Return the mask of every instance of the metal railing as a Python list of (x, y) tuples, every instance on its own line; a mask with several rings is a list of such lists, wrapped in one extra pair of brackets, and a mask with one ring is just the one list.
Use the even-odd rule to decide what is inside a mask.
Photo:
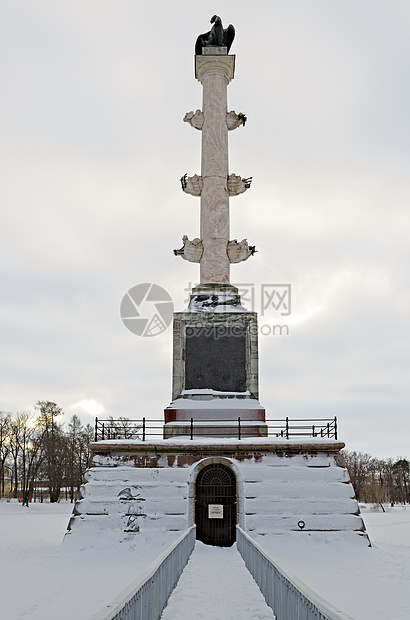
[[(191, 418), (185, 421), (170, 422), (168, 426), (169, 432), (165, 438), (189, 437), (192, 441), (195, 438), (218, 437), (218, 427), (223, 426), (223, 436), (241, 440), (242, 438), (259, 436), (290, 439), (301, 437), (337, 439), (337, 418), (321, 419), (295, 419), (291, 420), (287, 417), (281, 420), (267, 419), (265, 427), (260, 421), (248, 420), (239, 417), (235, 420), (195, 420)], [(144, 417), (140, 419), (95, 419), (95, 441), (114, 440), (153, 440), (157, 437), (164, 438), (164, 420), (147, 419)], [(258, 436), (255, 431), (259, 427), (262, 433)], [(262, 436), (264, 430), (268, 434)]]
[(194, 548), (196, 539), (195, 526), (192, 526), (166, 551), (160, 556), (150, 571), (146, 573), (124, 590), (107, 605), (89, 620), (155, 620), (159, 619), (171, 593), (176, 585), (183, 570), (187, 563)]
[(272, 609), (277, 620), (353, 620), (352, 618), (326, 601), (304, 583), (275, 561), (253, 540), (237, 525), (237, 547), (246, 565), (259, 587), (267, 603)]

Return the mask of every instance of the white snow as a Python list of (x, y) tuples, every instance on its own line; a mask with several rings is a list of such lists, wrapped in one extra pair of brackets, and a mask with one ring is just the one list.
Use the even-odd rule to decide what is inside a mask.
[[(143, 444), (148, 451), (153, 445), (167, 447), (171, 451), (174, 446), (186, 445), (192, 447), (199, 445), (210, 445), (211, 443), (217, 445), (239, 445), (247, 445), (251, 446), (256, 445), (263, 447), (263, 445), (274, 446), (278, 445), (285, 449), (289, 445), (298, 445), (305, 444), (309, 446), (322, 444), (329, 445), (333, 444), (339, 446), (341, 442), (337, 440), (329, 438), (314, 437), (291, 437), (288, 439), (280, 437), (245, 437), (240, 440), (236, 437), (225, 437), (221, 438), (215, 437), (210, 438), (208, 437), (196, 437), (192, 440), (186, 437), (174, 437), (165, 440), (160, 438), (150, 438), (148, 433), (148, 440)], [(131, 445), (135, 443), (141, 446), (141, 440), (125, 439), (123, 440), (99, 440), (97, 445)], [(254, 421), (249, 424), (255, 425), (258, 421)], [(240, 423), (245, 426), (245, 421)], [(224, 421), (224, 426), (228, 423)], [(170, 424), (176, 424), (175, 421)], [(201, 422), (201, 426), (205, 423)], [(234, 422), (235, 426), (238, 423)]]
[(0, 550), (1, 566), (0, 589), (0, 619), (7, 620), (87, 620), (148, 568), (162, 552), (170, 546), (175, 538), (175, 532), (170, 535), (159, 532), (146, 535), (136, 551), (132, 545), (116, 545), (108, 539), (101, 541), (101, 532), (95, 531), (94, 540), (77, 538), (61, 545), (72, 510), (72, 504), (63, 501), (57, 504), (42, 503), (32, 503), (29, 508), (22, 507), (17, 501), (8, 502), (0, 500)]
[(210, 547), (198, 541), (187, 565), (162, 615), (160, 620), (214, 620), (218, 619), (231, 620), (274, 620), (272, 609), (266, 603), (256, 583), (251, 576), (235, 546), (228, 548)]
[(182, 390), (181, 395), (203, 395), (220, 396), (224, 396), (228, 397), (237, 396), (243, 397), (244, 396), (250, 396), (251, 395), (249, 390), (244, 391), (240, 392), (232, 392), (220, 391), (209, 388), (200, 388), (198, 389), (186, 389)]
[[(262, 409), (259, 401), (252, 399), (243, 399), (239, 398), (227, 399), (199, 400), (179, 398), (171, 402), (168, 408), (189, 409), (232, 409), (237, 410), (246, 409), (244, 410), (253, 409)], [(196, 419), (195, 423), (199, 423)]]
[[(202, 302), (195, 302), (193, 299), (186, 308), (181, 312), (186, 314), (193, 313), (219, 313), (223, 314), (232, 313), (248, 313), (251, 312), (241, 305), (223, 305), (220, 303), (214, 306), (203, 306)], [(206, 329), (209, 325), (205, 322), (204, 326)], [(221, 300), (226, 302), (226, 298)], [(221, 295), (218, 296), (221, 298)]]
[[(97, 546), (98, 532), (94, 546), (88, 540), (74, 547), (61, 543), (72, 507), (70, 503), (48, 504), (31, 504), (28, 509), (15, 502), (0, 501), (0, 552), (1, 562), (0, 597), (0, 618), (7, 620), (73, 620), (87, 620), (143, 572), (174, 539), (163, 532), (148, 533), (138, 547), (133, 548), (132, 544), (114, 545), (107, 539), (102, 549)], [(332, 532), (328, 533), (300, 532), (284, 535), (258, 537), (258, 541), (280, 562), (327, 600), (358, 620), (409, 620), (410, 611), (410, 507), (387, 508), (386, 514), (366, 507), (363, 514), (373, 547), (367, 547), (364, 538), (358, 546), (356, 534)], [(226, 563), (221, 559), (214, 563), (215, 580), (219, 581), (228, 571)], [(256, 610), (263, 610), (252, 596), (247, 604), (254, 606), (246, 618), (269, 618), (256, 615)], [(221, 558), (226, 558), (231, 571), (234, 549), (221, 549)], [(215, 609), (212, 614), (201, 616), (209, 620), (226, 616)], [(225, 591), (222, 586), (218, 604), (224, 605)], [(201, 602), (197, 597), (191, 604), (199, 610)], [(197, 555), (201, 554), (201, 545), (197, 545)]]

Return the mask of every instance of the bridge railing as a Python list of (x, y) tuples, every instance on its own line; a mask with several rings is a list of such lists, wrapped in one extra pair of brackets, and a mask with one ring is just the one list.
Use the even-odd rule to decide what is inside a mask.
[(159, 619), (171, 593), (176, 585), (183, 570), (194, 548), (196, 536), (195, 526), (192, 526), (167, 550), (160, 556), (149, 572), (145, 573), (91, 618), (91, 620), (155, 620)]
[[(127, 419), (123, 418), (117, 419), (95, 419), (94, 441), (131, 440), (139, 440), (146, 441), (164, 438), (164, 421), (157, 419), (148, 419), (144, 417), (140, 419)], [(179, 431), (166, 437), (169, 439), (181, 437), (188, 437), (189, 439), (209, 437), (218, 437), (217, 431), (219, 426), (223, 426), (224, 437), (239, 439), (255, 436), (255, 421), (239, 417), (233, 420), (195, 420), (191, 418), (185, 421), (171, 423), (173, 430), (169, 429), (170, 433), (175, 431), (179, 427)], [(268, 438), (275, 438), (296, 439), (300, 437), (337, 439), (337, 418), (293, 419), (285, 418), (280, 420), (267, 419), (265, 428)]]
[(352, 618), (326, 601), (304, 583), (277, 562), (267, 553), (238, 526), (237, 531), (237, 547), (246, 565), (259, 587), (267, 603), (272, 609), (277, 620), (353, 620)]

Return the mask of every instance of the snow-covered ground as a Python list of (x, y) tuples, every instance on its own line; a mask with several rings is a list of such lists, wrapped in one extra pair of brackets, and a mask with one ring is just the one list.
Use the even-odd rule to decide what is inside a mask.
[(410, 506), (386, 507), (385, 514), (379, 509), (362, 505), (361, 510), (372, 544), (370, 549), (363, 540), (363, 544), (357, 544), (356, 534), (318, 533), (302, 533), (296, 532), (292, 535), (280, 536), (264, 536), (262, 541), (257, 539), (273, 557), (290, 570), (325, 599), (357, 620), (410, 620)]
[(146, 537), (143, 545), (139, 544), (138, 553), (129, 545), (113, 546), (112, 541), (98, 539), (100, 532), (96, 532), (96, 539), (79, 540), (62, 543), (73, 505), (65, 501), (56, 504), (42, 503), (32, 503), (29, 508), (23, 507), (16, 501), (8, 502), (0, 500), (0, 620), (9, 620), (87, 620), (150, 566), (154, 561), (175, 539), (175, 535), (158, 534), (153, 541)]
[[(114, 549), (108, 541), (101, 547), (61, 544), (72, 507), (70, 503), (48, 504), (31, 504), (28, 509), (15, 502), (0, 501), (0, 616), (2, 620), (70, 620), (86, 620), (142, 573), (171, 542), (166, 535), (156, 536), (134, 550), (124, 545)], [(312, 587), (322, 596), (358, 620), (409, 620), (410, 614), (410, 507), (387, 508), (386, 514), (364, 507), (363, 514), (373, 547), (369, 548), (364, 544), (358, 545), (351, 541), (333, 534), (312, 535), (296, 532), (294, 536), (264, 536), (263, 543), (275, 558)], [(254, 599), (254, 610), (246, 617), (269, 618), (255, 614), (257, 610), (264, 615), (261, 602)], [(215, 564), (215, 574), (227, 573), (226, 563), (219, 560)], [(228, 564), (234, 550), (214, 550), (221, 553)], [(214, 610), (213, 616), (201, 616), (210, 620), (227, 615)]]

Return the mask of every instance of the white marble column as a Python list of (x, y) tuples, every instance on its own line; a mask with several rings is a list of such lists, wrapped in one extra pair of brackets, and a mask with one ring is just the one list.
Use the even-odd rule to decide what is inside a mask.
[(202, 178), (200, 234), (203, 246), (203, 253), (200, 262), (200, 283), (230, 283), (229, 261), (227, 250), (229, 238), (229, 196), (227, 186), (227, 178), (229, 173), (228, 154), (227, 95), (227, 86), (234, 76), (235, 55), (226, 56), (226, 48), (204, 48), (205, 55), (196, 56), (196, 76), (203, 86), (203, 104), (202, 155), (201, 174)]

